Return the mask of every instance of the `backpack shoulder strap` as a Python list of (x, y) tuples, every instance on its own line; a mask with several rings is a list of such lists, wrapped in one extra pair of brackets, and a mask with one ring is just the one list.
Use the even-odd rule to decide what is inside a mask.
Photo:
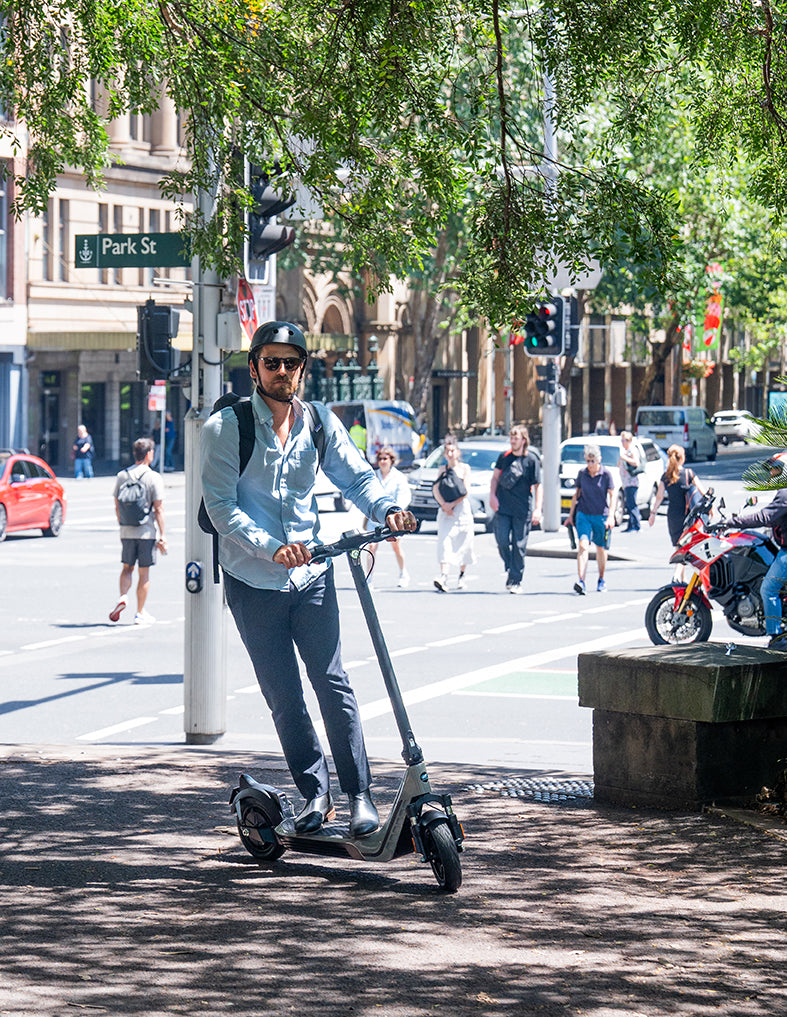
[(243, 473), (253, 453), (255, 438), (254, 418), (251, 400), (247, 399), (240, 399), (231, 404), (238, 421), (239, 431), (239, 475)]
[(318, 461), (321, 463), (324, 458), (325, 442), (325, 432), (323, 423), (316, 408), (312, 402), (304, 402), (305, 417), (308, 417), (311, 434), (316, 448), (318, 452)]

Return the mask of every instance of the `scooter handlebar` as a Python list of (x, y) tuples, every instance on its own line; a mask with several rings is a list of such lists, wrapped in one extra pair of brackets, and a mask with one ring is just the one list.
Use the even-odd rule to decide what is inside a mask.
[(347, 552), (374, 543), (378, 543), (391, 537), (398, 537), (411, 532), (403, 530), (392, 530), (388, 527), (380, 525), (369, 531), (361, 532), (350, 532), (343, 534), (339, 540), (330, 544), (320, 545), (313, 550), (311, 557), (312, 562), (319, 563)]

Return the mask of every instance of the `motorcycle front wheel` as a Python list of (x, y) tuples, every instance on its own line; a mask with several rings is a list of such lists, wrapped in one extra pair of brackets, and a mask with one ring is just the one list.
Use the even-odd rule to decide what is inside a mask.
[(646, 609), (645, 622), (649, 637), (654, 645), (695, 643), (708, 641), (712, 628), (712, 613), (699, 597), (692, 595), (680, 619), (675, 615), (676, 597), (675, 588), (668, 586), (658, 591)]

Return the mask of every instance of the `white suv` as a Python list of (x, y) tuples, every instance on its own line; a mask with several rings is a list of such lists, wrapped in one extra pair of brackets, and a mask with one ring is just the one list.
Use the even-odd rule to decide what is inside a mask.
[(760, 429), (755, 417), (747, 411), (743, 410), (718, 411), (712, 418), (717, 437), (725, 445), (737, 441), (747, 443), (751, 440), (755, 439)]

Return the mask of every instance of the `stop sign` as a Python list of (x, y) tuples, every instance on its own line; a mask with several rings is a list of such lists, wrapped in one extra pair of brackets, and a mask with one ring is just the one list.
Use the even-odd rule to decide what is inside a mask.
[(250, 285), (244, 277), (240, 277), (238, 281), (237, 296), (238, 313), (241, 326), (250, 342), (258, 326), (258, 319), (255, 298)]

